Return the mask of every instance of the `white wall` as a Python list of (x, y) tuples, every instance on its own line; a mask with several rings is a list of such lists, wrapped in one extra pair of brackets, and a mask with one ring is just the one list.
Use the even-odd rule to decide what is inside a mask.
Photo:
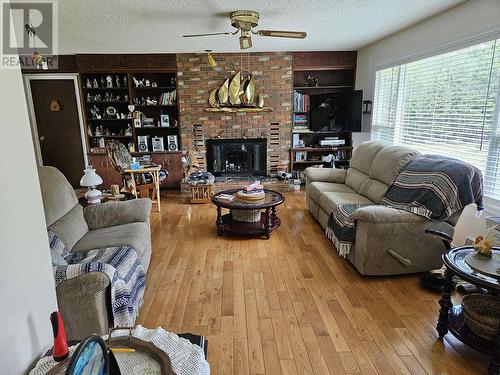
[(19, 70), (0, 70), (0, 127), (4, 136), (0, 152), (0, 304), (0, 373), (5, 374), (23, 374), (35, 358), (51, 345), (52, 335), (49, 318), (51, 312), (57, 309), (55, 291), (44, 215), (33, 147), (21, 74)]
[[(455, 48), (459, 45), (474, 44), (484, 40), (500, 37), (500, 0), (470, 0), (458, 6), (366, 47), (362, 48), (358, 53), (356, 80), (356, 89), (364, 90), (364, 100), (373, 100), (373, 95), (375, 76), (375, 71), (385, 66), (394, 65), (429, 55), (440, 53)], [(468, 235), (474, 236), (484, 231), (484, 220), (475, 217), (475, 209), (468, 207), (464, 212), (457, 226), (454, 240), (455, 244), (462, 244)], [(363, 131), (370, 132), (370, 118), (365, 116), (363, 120)], [(487, 210), (483, 213), (483, 218), (492, 214)]]

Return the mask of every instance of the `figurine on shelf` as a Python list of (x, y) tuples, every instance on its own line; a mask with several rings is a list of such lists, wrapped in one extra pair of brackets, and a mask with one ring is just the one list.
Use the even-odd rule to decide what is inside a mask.
[(157, 102), (156, 98), (152, 98), (148, 97), (146, 99), (146, 105), (156, 105), (157, 103)]
[(97, 126), (95, 131), (94, 136), (98, 137), (99, 136), (103, 136), (104, 134), (103, 126), (102, 125), (98, 125), (100, 126)]
[(145, 85), (146, 87), (150, 87), (151, 85), (150, 80), (148, 79), (145, 80)]
[(120, 87), (120, 80), (118, 75), (116, 75), (115, 78), (116, 86), (114, 87)]
[(86, 81), (86, 87), (88, 88), (92, 88), (92, 85), (90, 79), (87, 78)]
[(109, 92), (106, 92), (104, 98), (105, 101), (111, 101), (112, 99), (112, 97)]
[(153, 87), (157, 87), (157, 83), (156, 82), (152, 82), (151, 86)]
[(140, 105), (144, 106), (145, 104), (146, 106), (146, 99), (143, 97), (141, 97), (140, 100)]
[(106, 87), (109, 88), (113, 88), (113, 84), (112, 77), (111, 75), (107, 75), (106, 78)]
[(89, 94), (91, 93), (87, 93), (87, 102), (91, 102), (93, 99), (93, 97)]
[(101, 115), (99, 113), (100, 111), (98, 107), (94, 104), (95, 105), (91, 108), (89, 110), (93, 119), (100, 119), (101, 117)]
[(492, 258), (492, 248), (495, 241), (495, 233), (497, 229), (497, 226), (493, 226), (486, 232), (485, 236), (479, 235), (475, 238), (474, 245), (473, 244), (474, 249), (477, 253), (476, 256), (479, 257)]
[(126, 115), (124, 113), (120, 113), (120, 119), (126, 119)]
[(133, 82), (134, 80), (135, 87), (144, 87), (144, 79), (140, 80), (139, 80), (134, 77), (133, 78)]
[(101, 94), (96, 94), (98, 95), (95, 95), (93, 100), (96, 101), (101, 101), (102, 99)]
[(125, 75), (123, 79), (123, 87), (127, 87), (128, 83), (127, 85), (127, 76)]
[(134, 97), (132, 101), (134, 105), (139, 105), (139, 99), (136, 97)]
[(308, 74), (305, 78), (306, 80), (306, 86), (309, 87), (317, 87), (319, 86), (319, 82), (318, 78), (312, 76)]
[(132, 128), (130, 122), (127, 126), (127, 128), (124, 133), (125, 136), (132, 136)]
[(109, 129), (107, 128), (104, 133), (105, 136), (111, 136), (112, 135)]
[(100, 83), (102, 88), (106, 87), (105, 80), (105, 79), (102, 75), (100, 78)]
[(121, 97), (122, 96), (118, 95), (113, 99), (116, 101), (121, 101)]
[(129, 99), (128, 95), (124, 95), (124, 101), (128, 102), (129, 100)]
[(97, 79), (94, 79), (93, 82), (93, 88), (98, 88), (99, 87)]
[(176, 79), (177, 78), (173, 77), (171, 79), (171, 86), (173, 86), (173, 88), (176, 84)]

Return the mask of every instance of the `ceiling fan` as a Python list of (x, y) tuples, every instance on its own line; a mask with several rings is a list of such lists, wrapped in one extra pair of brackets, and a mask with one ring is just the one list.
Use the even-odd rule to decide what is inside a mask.
[(220, 35), (235, 35), (240, 32), (239, 42), (240, 40), (240, 49), (247, 49), (252, 47), (252, 43), (251, 34), (256, 35), (270, 37), (277, 37), (290, 38), (303, 39), (307, 36), (306, 32), (269, 30), (262, 30), (254, 31), (253, 29), (258, 25), (259, 19), (259, 13), (251, 10), (238, 10), (231, 13), (230, 16), (231, 25), (237, 29), (233, 32), (230, 32), (195, 34), (183, 35), (183, 37), (196, 37)]

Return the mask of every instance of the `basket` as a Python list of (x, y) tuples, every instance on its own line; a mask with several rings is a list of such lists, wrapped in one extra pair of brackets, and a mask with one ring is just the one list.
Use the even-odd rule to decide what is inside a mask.
[(484, 339), (491, 340), (495, 335), (498, 326), (500, 315), (500, 299), (494, 296), (479, 294), (472, 294), (463, 297), (462, 302), (463, 313), (465, 324), (476, 334)]
[(237, 221), (244, 222), (259, 222), (261, 218), (261, 210), (245, 210), (231, 209), (232, 219)]

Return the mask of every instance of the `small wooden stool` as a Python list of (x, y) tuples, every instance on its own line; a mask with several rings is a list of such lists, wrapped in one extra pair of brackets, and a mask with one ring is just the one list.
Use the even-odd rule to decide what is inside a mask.
[(213, 185), (209, 184), (193, 184), (195, 185), (190, 185), (191, 191), (191, 198), (190, 202), (195, 204), (200, 203), (210, 203), (213, 195)]

